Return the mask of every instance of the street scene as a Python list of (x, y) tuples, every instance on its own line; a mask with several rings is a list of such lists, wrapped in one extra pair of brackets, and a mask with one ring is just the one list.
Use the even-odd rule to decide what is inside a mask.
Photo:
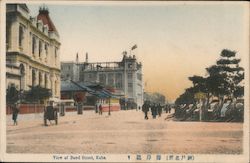
[(154, 120), (150, 114), (148, 121), (144, 121), (143, 111), (130, 110), (126, 111), (113, 112), (109, 117), (107, 112), (101, 116), (91, 111), (87, 111), (80, 115), (70, 115), (60, 118), (58, 126), (53, 121), (49, 127), (44, 127), (41, 120), (32, 120), (20, 122), (18, 126), (12, 127), (12, 123), (8, 123), (7, 130), (7, 152), (11, 153), (94, 153), (109, 154), (107, 153), (121, 154), (132, 153), (130, 154), (167, 153), (182, 153), (186, 154), (190, 153), (199, 154), (239, 154), (243, 152), (242, 149), (242, 123), (227, 123), (189, 122), (177, 122), (172, 119), (165, 119), (172, 114), (163, 113), (162, 116)]
[(244, 149), (247, 117), (249, 113), (245, 100), (249, 95), (243, 89), (249, 84), (245, 75), (248, 71), (248, 45), (244, 41), (248, 35), (245, 22), (246, 12), (244, 3), (207, 5), (188, 3), (180, 3), (173, 5), (166, 2), (155, 2), (155, 4), (126, 2), (105, 4), (95, 2), (74, 4), (52, 4), (27, 3), (6, 3), (6, 115), (6, 153), (11, 154), (86, 154), (198, 154), (219, 155), (232, 155), (242, 157), (246, 149)]

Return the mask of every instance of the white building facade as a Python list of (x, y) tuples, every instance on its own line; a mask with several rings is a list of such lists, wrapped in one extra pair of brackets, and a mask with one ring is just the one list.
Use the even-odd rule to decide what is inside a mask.
[(6, 7), (6, 76), (6, 87), (13, 85), (19, 90), (29, 90), (31, 86), (36, 86), (38, 85), (45, 88), (51, 89), (53, 99), (54, 98), (60, 98), (60, 47), (59, 34), (50, 18), (48, 9), (44, 7), (40, 8), (38, 16), (32, 18), (29, 14), (29, 10), (26, 4), (8, 4)]
[(117, 93), (123, 95), (128, 101), (136, 103), (138, 107), (143, 105), (143, 87), (142, 68), (142, 64), (137, 62), (136, 56), (131, 56), (123, 55), (123, 58), (121, 62), (104, 62), (88, 63), (88, 58), (86, 55), (86, 61), (80, 63), (77, 58), (75, 62), (61, 62), (61, 79), (70, 79), (74, 81), (81, 81), (85, 83), (99, 83), (106, 87), (114, 88)]

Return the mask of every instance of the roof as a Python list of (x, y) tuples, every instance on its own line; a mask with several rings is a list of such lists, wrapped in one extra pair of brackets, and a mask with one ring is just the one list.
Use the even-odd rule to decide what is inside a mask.
[(86, 89), (85, 89), (81, 87), (80, 87), (71, 81), (69, 80), (63, 80), (65, 81), (61, 81), (61, 91), (86, 91)]
[(97, 84), (87, 85), (85, 84), (87, 83), (79, 82), (75, 82), (71, 80), (62, 80), (61, 83), (61, 90), (62, 92), (73, 91), (84, 91), (89, 93), (100, 98), (111, 98), (111, 97), (115, 98), (119, 98), (120, 96), (112, 93), (108, 90), (107, 90), (101, 86)]
[(29, 9), (26, 4), (23, 3), (18, 5), (27, 12), (29, 12)]
[(39, 13), (37, 17), (37, 20), (41, 20), (42, 21), (44, 25), (48, 25), (48, 29), (49, 31), (53, 31), (57, 33), (58, 34), (57, 30), (51, 19), (49, 15), (49, 12), (47, 8), (43, 7), (42, 6), (39, 10)]

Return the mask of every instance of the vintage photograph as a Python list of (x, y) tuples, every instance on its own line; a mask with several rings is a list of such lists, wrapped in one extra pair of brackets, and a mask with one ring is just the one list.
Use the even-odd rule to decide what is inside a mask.
[[(7, 129), (3, 135), (6, 139), (3, 158), (7, 161), (15, 160), (30, 161), (55, 161), (102, 162), (116, 161), (123, 162), (236, 162), (248, 162), (249, 145), (249, 77), (249, 4), (245, 2), (135, 2), (92, 2), (84, 1), (60, 2), (25, 1), (16, 3), (4, 2), (5, 20), (4, 24), (5, 32), (2, 36), (5, 41), (5, 61), (3, 65), (5, 69), (5, 114), (1, 116)], [(25, 155), (34, 156), (29, 158)]]

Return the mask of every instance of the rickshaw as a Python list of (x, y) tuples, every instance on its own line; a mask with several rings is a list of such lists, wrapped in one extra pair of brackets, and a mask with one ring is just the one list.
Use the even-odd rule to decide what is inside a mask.
[(49, 103), (51, 104), (45, 108), (44, 111), (44, 125), (47, 126), (47, 120), (52, 121), (50, 120), (55, 120), (55, 123), (57, 126), (58, 122), (58, 111), (57, 109), (53, 107), (53, 102), (50, 101)]

